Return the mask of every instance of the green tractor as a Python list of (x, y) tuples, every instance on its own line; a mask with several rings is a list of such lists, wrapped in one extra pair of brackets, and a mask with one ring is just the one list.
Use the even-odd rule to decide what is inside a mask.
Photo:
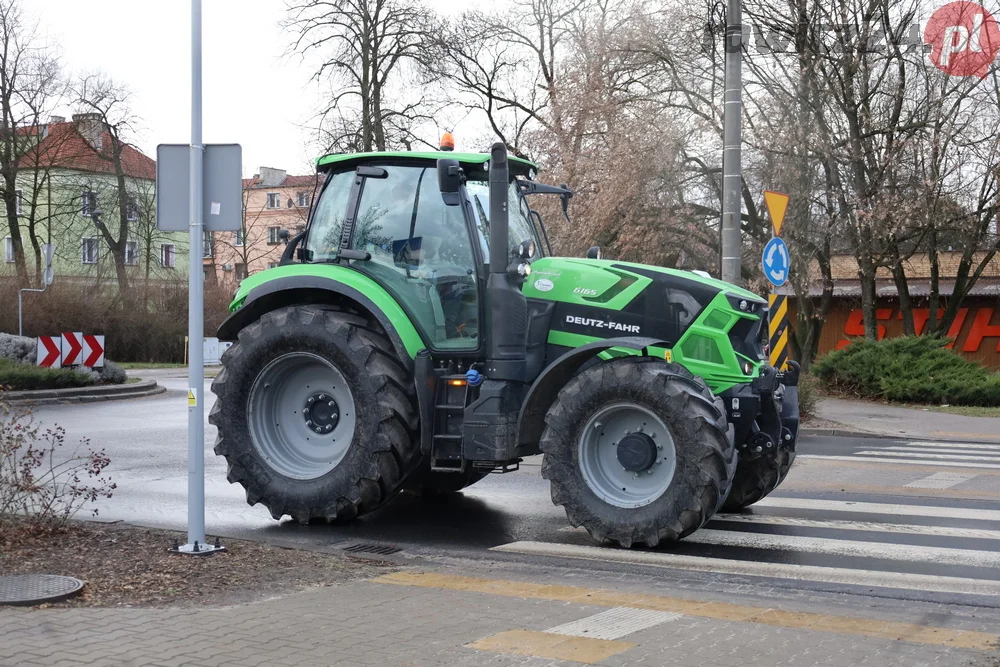
[(572, 191), (535, 182), (536, 167), (496, 144), (489, 154), (398, 152), (329, 155), (317, 161), (324, 180), (304, 232), (288, 240), (279, 266), (243, 280), (218, 335), (232, 341), (212, 388), (218, 399), (208, 419), (219, 429), (215, 452), (228, 460), (228, 481), (244, 485), (248, 504), (263, 503), (276, 520), (288, 515), (300, 523), (350, 520), (378, 508), (403, 490), (452, 492), (475, 483), (489, 474), (516, 471), (523, 457), (543, 454), (542, 474), (573, 526), (584, 526), (594, 538), (628, 546), (680, 539), (701, 527), (718, 509), (735, 510), (756, 502), (781, 484), (793, 460), (798, 423), (797, 366), (782, 372), (764, 363), (765, 301), (753, 293), (702, 274), (604, 259), (595, 246), (585, 258), (553, 258), (540, 216), (528, 203), (535, 195), (558, 195), (565, 215)]

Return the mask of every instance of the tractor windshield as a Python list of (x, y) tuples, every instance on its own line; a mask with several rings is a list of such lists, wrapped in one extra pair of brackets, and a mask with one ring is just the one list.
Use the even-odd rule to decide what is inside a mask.
[[(515, 181), (508, 187), (509, 231), (509, 250), (513, 253), (523, 240), (534, 240), (536, 248), (536, 257), (545, 256), (546, 247), (530, 214), (529, 208)], [(489, 184), (485, 181), (469, 181), (466, 185), (473, 206), (479, 238), (485, 256), (489, 255)]]

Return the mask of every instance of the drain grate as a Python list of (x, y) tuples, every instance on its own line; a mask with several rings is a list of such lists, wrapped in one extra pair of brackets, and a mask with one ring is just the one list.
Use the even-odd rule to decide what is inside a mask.
[(402, 550), (394, 545), (384, 545), (369, 543), (358, 543), (344, 548), (343, 551), (350, 553), (359, 553), (383, 555), (390, 555)]

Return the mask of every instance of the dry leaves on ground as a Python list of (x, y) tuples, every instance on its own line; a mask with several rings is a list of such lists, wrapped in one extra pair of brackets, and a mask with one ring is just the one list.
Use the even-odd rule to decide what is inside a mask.
[(384, 571), (388, 564), (337, 555), (283, 548), (254, 542), (225, 540), (226, 552), (203, 557), (172, 554), (167, 550), (175, 538), (184, 541), (184, 535), (178, 532), (104, 523), (70, 522), (63, 531), (24, 539), (0, 553), (0, 574), (51, 574), (71, 576), (86, 581), (86, 587), (81, 595), (63, 602), (58, 606), (166, 606), (240, 603), (288, 594), (308, 587), (373, 576)]

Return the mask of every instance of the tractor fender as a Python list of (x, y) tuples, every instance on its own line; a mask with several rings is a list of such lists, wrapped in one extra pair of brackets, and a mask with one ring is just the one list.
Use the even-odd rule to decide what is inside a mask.
[(526, 454), (538, 453), (538, 444), (544, 428), (544, 419), (561, 388), (580, 370), (583, 365), (602, 352), (612, 348), (628, 348), (636, 350), (645, 356), (649, 347), (673, 347), (670, 343), (655, 338), (643, 337), (621, 337), (601, 340), (583, 345), (565, 353), (544, 369), (529, 389), (527, 396), (521, 407), (518, 419), (518, 448)]
[[(267, 312), (290, 305), (327, 304), (348, 301), (354, 306), (366, 311), (376, 318), (389, 337), (400, 361), (408, 370), (412, 370), (415, 353), (424, 346), (418, 333), (398, 303), (386, 292), (383, 297), (381, 306), (370, 297), (359, 290), (335, 279), (310, 275), (293, 275), (273, 279), (254, 287), (245, 298), (241, 307), (228, 316), (219, 327), (217, 335), (220, 340), (236, 340), (239, 332)], [(414, 347), (414, 341), (418, 344), (416, 350), (409, 350), (404, 338)], [(386, 313), (387, 304), (392, 312)]]

